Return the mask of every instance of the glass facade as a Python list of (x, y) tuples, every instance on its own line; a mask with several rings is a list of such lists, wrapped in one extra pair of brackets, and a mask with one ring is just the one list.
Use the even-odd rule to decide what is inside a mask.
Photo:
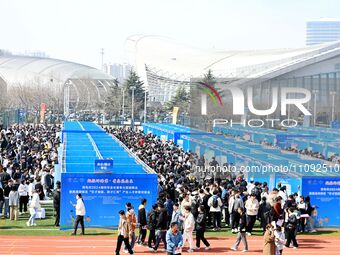
[(335, 41), (340, 40), (340, 20), (329, 21), (325, 20), (327, 21), (308, 21), (306, 25), (306, 45), (313, 45), (322, 43)]

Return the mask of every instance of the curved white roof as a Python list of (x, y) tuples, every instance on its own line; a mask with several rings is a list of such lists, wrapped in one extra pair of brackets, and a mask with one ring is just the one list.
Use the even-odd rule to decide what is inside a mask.
[(52, 79), (58, 83), (63, 84), (69, 79), (80, 79), (103, 80), (112, 80), (113, 77), (95, 68), (88, 66), (76, 63), (56, 59), (35, 57), (17, 56), (0, 56), (0, 75), (9, 85), (19, 83), (23, 83), (37, 79), (43, 80), (42, 82), (49, 81)]
[(319, 61), (340, 55), (340, 41), (294, 49), (257, 50), (243, 51), (231, 51), (210, 49), (210, 50), (196, 48), (176, 42), (168, 38), (150, 35), (135, 35), (129, 37), (126, 42), (126, 48), (131, 61), (136, 67), (139, 74), (145, 70), (145, 65), (153, 72), (167, 77), (172, 76), (183, 77), (187, 80), (191, 77), (200, 77), (207, 72), (210, 68), (216, 77), (258, 78), (263, 77), (271, 78), (315, 62)]

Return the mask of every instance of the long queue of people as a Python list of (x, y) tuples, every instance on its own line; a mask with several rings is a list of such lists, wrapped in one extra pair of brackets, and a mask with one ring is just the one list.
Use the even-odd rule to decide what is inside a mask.
[[(297, 232), (315, 231), (312, 215), (315, 208), (311, 205), (310, 198), (301, 196), (298, 189), (294, 194), (288, 194), (286, 186), (280, 185), (270, 191), (267, 183), (261, 183), (251, 180), (248, 184), (241, 175), (234, 178), (197, 180), (191, 174), (192, 167), (205, 159), (190, 152), (185, 152), (171, 141), (162, 141), (152, 134), (147, 134), (129, 129), (108, 130), (121, 141), (135, 154), (159, 174), (159, 195), (158, 204), (152, 206), (152, 210), (146, 214), (143, 201), (138, 211), (139, 238), (137, 242), (148, 246), (150, 250), (157, 250), (161, 241), (166, 245), (167, 233), (171, 232), (173, 227), (183, 234), (181, 245), (181, 249), (187, 240), (189, 244), (188, 253), (200, 248), (200, 244), (202, 240), (206, 248), (210, 248), (209, 242), (205, 239), (204, 234), (207, 228), (217, 231), (221, 230), (223, 221), (226, 227), (230, 227), (232, 232), (237, 234), (237, 239), (231, 250), (238, 250), (241, 240), (244, 244), (243, 251), (248, 251), (247, 236), (252, 235), (256, 220), (260, 221), (260, 226), (263, 232), (265, 243), (264, 254), (282, 254), (283, 246), (298, 248), (296, 237)], [(196, 230), (196, 245), (194, 244), (192, 232)], [(149, 239), (145, 243), (146, 231), (149, 230)], [(172, 250), (172, 254), (177, 251)]]
[(40, 201), (52, 194), (53, 186), (53, 166), (58, 160), (57, 148), (60, 142), (57, 133), (61, 129), (57, 126), (53, 126), (47, 127), (43, 125), (16, 125), (0, 132), (0, 217), (11, 220), (18, 220), (19, 216), (25, 217), (29, 220), (26, 222), (27, 226), (36, 226), (35, 220), (37, 212), (40, 210)]

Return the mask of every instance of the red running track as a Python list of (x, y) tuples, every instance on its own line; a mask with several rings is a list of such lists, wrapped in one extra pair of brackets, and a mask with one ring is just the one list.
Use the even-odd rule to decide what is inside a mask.
[[(116, 237), (81, 236), (71, 237), (45, 237), (23, 236), (0, 236), (0, 254), (3, 255), (64, 255), (87, 255), (114, 254), (116, 242)], [(296, 250), (291, 248), (283, 250), (283, 254), (310, 255), (316, 254), (323, 255), (331, 254), (336, 255), (340, 255), (340, 237), (299, 236), (298, 240), (300, 247)], [(242, 244), (239, 251), (231, 251), (230, 249), (235, 239), (231, 237), (226, 238), (209, 238), (212, 248), (209, 252), (202, 249), (193, 253), (198, 255), (209, 254), (241, 254)], [(248, 238), (249, 252), (245, 253), (251, 255), (262, 254), (263, 238), (253, 236)], [(135, 254), (156, 254), (151, 252), (145, 247), (135, 247)], [(185, 247), (182, 254), (188, 254)], [(157, 254), (167, 254), (160, 250)], [(122, 250), (121, 254), (125, 254)]]

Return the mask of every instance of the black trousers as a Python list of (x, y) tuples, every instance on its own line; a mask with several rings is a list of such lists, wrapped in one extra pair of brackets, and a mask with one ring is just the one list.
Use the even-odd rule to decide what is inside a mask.
[(217, 212), (211, 212), (213, 219), (213, 227), (216, 228), (220, 228), (221, 226), (221, 212), (219, 211)]
[(199, 249), (200, 245), (200, 241), (202, 241), (206, 247), (210, 247), (210, 245), (208, 241), (207, 240), (204, 235), (205, 231), (201, 229), (200, 229), (196, 231), (196, 247), (198, 247)]
[(256, 215), (247, 215), (247, 225), (246, 232), (251, 233), (253, 229), (254, 225), (256, 221)]
[(232, 223), (232, 229), (237, 229), (239, 224), (240, 218), (240, 214), (238, 212), (234, 211), (233, 213), (232, 211), (232, 220), (231, 225)]
[(155, 246), (156, 242), (156, 240), (155, 229), (151, 229), (149, 232), (148, 243), (148, 247), (152, 248), (150, 247), (152, 247), (152, 242)]
[(230, 216), (229, 211), (227, 206), (225, 209), (224, 207), (224, 213), (225, 211), (224, 217), (225, 223), (226, 225), (230, 225)]
[(20, 196), (19, 201), (19, 210), (22, 214), (24, 208), (24, 212), (27, 212), (27, 208), (28, 202), (29, 201), (28, 196)]
[(166, 249), (167, 248), (166, 243), (166, 231), (159, 230), (157, 233), (156, 238), (156, 244), (154, 248), (156, 250), (157, 250), (160, 244), (161, 240), (162, 240), (164, 245), (164, 249)]
[(296, 238), (296, 234), (295, 229), (286, 229), (287, 231), (287, 238), (286, 245), (284, 246), (289, 247), (291, 242), (293, 242), (293, 246), (296, 247), (298, 247), (298, 244)]
[(53, 225), (58, 226), (60, 225), (60, 208), (55, 208), (56, 214), (55, 224)]
[[(168, 252), (167, 251), (167, 255), (174, 255), (174, 253)], [(181, 255), (181, 253), (177, 254), (175, 255)]]
[(147, 230), (142, 228), (142, 225), (139, 229), (139, 235), (137, 243), (140, 243), (141, 244), (145, 242), (146, 234), (147, 234)]
[(72, 233), (76, 234), (78, 226), (79, 222), (80, 223), (82, 231), (81, 234), (85, 234), (84, 217), (84, 216), (77, 215), (74, 225), (74, 232)]
[(129, 253), (129, 254), (133, 254), (133, 250), (132, 250), (129, 242), (129, 238), (124, 238), (124, 236), (123, 235), (119, 235), (117, 240), (117, 244), (116, 251), (115, 250), (116, 255), (119, 255), (120, 253), (121, 248), (123, 241), (125, 245), (125, 246)]

